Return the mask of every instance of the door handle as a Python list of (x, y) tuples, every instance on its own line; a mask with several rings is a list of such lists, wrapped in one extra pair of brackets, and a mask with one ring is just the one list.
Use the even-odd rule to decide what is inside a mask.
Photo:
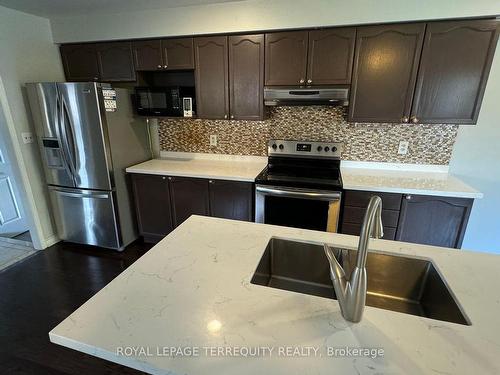
[(277, 196), (301, 198), (310, 199), (333, 200), (339, 200), (341, 196), (341, 192), (330, 192), (314, 190), (307, 191), (302, 189), (281, 188), (273, 187), (256, 186), (256, 191), (268, 195), (272, 195)]
[(56, 109), (57, 115), (56, 122), (58, 129), (58, 137), (61, 143), (63, 152), (62, 153), (62, 157), (64, 164), (66, 170), (73, 180), (74, 182), (75, 177), (74, 172), (71, 161), (69, 160), (71, 156), (70, 155), (69, 148), (67, 144), (67, 137), (65, 129), (63, 125), (63, 115), (62, 100), (58, 94), (56, 97)]
[[(73, 132), (73, 127), (71, 123), (71, 119), (65, 102), (62, 98), (63, 118), (65, 114), (68, 120), (68, 125), (64, 120), (62, 124), (66, 137), (66, 141), (68, 141), (68, 136), (69, 135), (69, 140), (71, 140), (71, 149), (69, 142), (68, 142), (68, 150), (70, 154), (70, 158), (72, 162), (75, 175), (76, 179), (76, 172), (78, 168), (77, 165), (77, 153), (75, 139)], [(65, 131), (69, 128), (69, 133)]]
[(50, 190), (55, 192), (57, 194), (64, 196), (76, 198), (82, 198), (103, 199), (108, 199), (110, 194), (98, 192), (89, 192), (81, 193), (73, 192), (57, 188), (51, 187), (49, 187)]

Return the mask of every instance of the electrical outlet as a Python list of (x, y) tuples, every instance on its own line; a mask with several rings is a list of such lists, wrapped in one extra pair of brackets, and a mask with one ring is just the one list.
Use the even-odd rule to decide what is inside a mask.
[(408, 153), (409, 143), (408, 141), (400, 141), (399, 144), (398, 150), (398, 154), (402, 155), (406, 155)]
[(210, 146), (217, 146), (217, 135), (210, 135)]
[(24, 132), (20, 134), (22, 135), (21, 136), (24, 144), (29, 144), (34, 142), (34, 140), (33, 133), (29, 132)]

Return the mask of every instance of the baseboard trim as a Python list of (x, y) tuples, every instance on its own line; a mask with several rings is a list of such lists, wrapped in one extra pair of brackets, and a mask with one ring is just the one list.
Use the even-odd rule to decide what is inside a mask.
[(42, 240), (42, 249), (45, 249), (59, 242), (60, 242), (60, 240), (58, 236), (54, 234)]

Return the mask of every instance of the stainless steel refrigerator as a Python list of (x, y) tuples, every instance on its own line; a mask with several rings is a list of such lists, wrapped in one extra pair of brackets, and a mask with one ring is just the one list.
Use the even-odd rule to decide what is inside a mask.
[(129, 89), (112, 89), (109, 84), (93, 83), (27, 83), (27, 89), (50, 196), (58, 234), (62, 240), (120, 250), (137, 238), (137, 234), (130, 194), (130, 187), (125, 171), (126, 167), (150, 159), (146, 124), (142, 118), (134, 116)]

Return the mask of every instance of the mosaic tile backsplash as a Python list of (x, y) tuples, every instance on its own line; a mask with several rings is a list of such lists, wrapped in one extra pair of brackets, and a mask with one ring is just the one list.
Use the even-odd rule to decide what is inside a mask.
[[(279, 107), (270, 109), (269, 117), (263, 121), (180, 119), (159, 119), (160, 148), (165, 151), (171, 151), (263, 156), (267, 155), (267, 140), (272, 139), (289, 139), (332, 142), (343, 142), (344, 146), (342, 156), (342, 160), (390, 162), (445, 165), (449, 163), (458, 129), (458, 125), (435, 124), (431, 125), (419, 124), (385, 124), (347, 123), (345, 108), (313, 106), (311, 107)], [(408, 155), (399, 155), (397, 151), (400, 140), (410, 141)], [(218, 136), (218, 146), (209, 146), (209, 137), (212, 133)]]

